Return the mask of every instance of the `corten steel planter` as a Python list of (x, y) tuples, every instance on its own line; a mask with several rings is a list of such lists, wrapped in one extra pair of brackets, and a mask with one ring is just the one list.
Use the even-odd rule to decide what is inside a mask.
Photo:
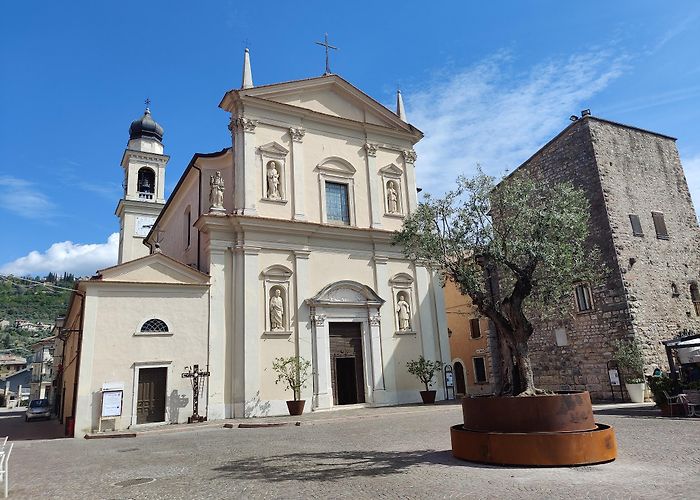
[(303, 412), (305, 404), (305, 400), (287, 400), (286, 403), (288, 407), (289, 413), (291, 415), (301, 415)]
[(429, 390), (427, 391), (420, 391), (420, 393), (422, 400), (424, 404), (434, 404), (436, 397), (436, 391), (434, 390)]
[(476, 462), (506, 465), (565, 466), (601, 463), (614, 460), (618, 452), (613, 428), (594, 422), (589, 392), (579, 392), (525, 397), (491, 397), (469, 398), (462, 401), (465, 424), (451, 427), (451, 436), (453, 455), (458, 458)]

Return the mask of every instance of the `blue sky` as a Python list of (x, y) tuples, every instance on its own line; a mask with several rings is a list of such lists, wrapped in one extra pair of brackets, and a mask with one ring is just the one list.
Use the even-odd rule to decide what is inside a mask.
[(243, 49), (249, 44), (255, 84), (264, 84), (319, 75), (324, 71), (324, 51), (313, 43), (326, 33), (340, 50), (332, 56), (332, 70), (384, 104), (393, 106), (395, 89), (401, 85), (409, 120), (427, 134), (418, 147), (417, 179), (420, 186), (434, 192), (461, 173), (471, 173), (477, 163), (494, 175), (514, 168), (569, 123), (568, 116), (590, 107), (594, 115), (675, 136), (696, 203), (700, 200), (700, 4), (693, 1), (659, 2), (655, 1), (523, 2), (318, 2), (160, 1), (138, 2), (4, 2), (0, 12), (0, 152), (0, 227), (4, 236), (0, 251), (0, 272), (44, 274), (50, 270), (88, 274), (115, 261), (118, 225), (114, 210), (121, 193), (122, 172), (119, 163), (127, 141), (129, 123), (142, 114), (144, 98), (151, 97), (153, 117), (165, 127), (164, 145), (169, 156), (166, 191), (170, 192), (193, 153), (216, 151), (230, 144), (227, 115), (216, 106), (226, 90), (240, 86)]

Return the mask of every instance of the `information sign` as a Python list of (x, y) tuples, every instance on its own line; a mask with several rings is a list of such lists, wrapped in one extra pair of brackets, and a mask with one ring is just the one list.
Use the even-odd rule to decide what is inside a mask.
[(102, 392), (102, 418), (119, 417), (122, 413), (122, 408), (123, 390), (115, 390), (113, 391), (106, 391)]
[(620, 380), (619, 373), (617, 369), (608, 369), (610, 384), (613, 386), (620, 386)]

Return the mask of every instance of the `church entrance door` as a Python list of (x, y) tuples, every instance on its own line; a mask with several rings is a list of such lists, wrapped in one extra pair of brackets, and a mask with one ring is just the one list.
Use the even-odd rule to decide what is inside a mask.
[(138, 395), (136, 412), (137, 414), (137, 424), (160, 422), (165, 421), (165, 412), (167, 367), (160, 367), (158, 368), (140, 368), (138, 376)]
[(362, 351), (361, 322), (330, 322), (329, 329), (331, 365), (331, 380), (334, 404), (339, 405), (365, 403), (364, 372)]

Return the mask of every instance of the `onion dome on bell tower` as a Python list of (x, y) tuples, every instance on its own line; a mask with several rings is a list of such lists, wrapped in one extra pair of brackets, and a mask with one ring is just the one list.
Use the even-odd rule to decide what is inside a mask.
[(139, 139), (154, 139), (162, 143), (163, 133), (163, 127), (153, 120), (149, 107), (150, 101), (147, 99), (146, 104), (147, 106), (142, 117), (132, 122), (129, 129), (130, 140)]

